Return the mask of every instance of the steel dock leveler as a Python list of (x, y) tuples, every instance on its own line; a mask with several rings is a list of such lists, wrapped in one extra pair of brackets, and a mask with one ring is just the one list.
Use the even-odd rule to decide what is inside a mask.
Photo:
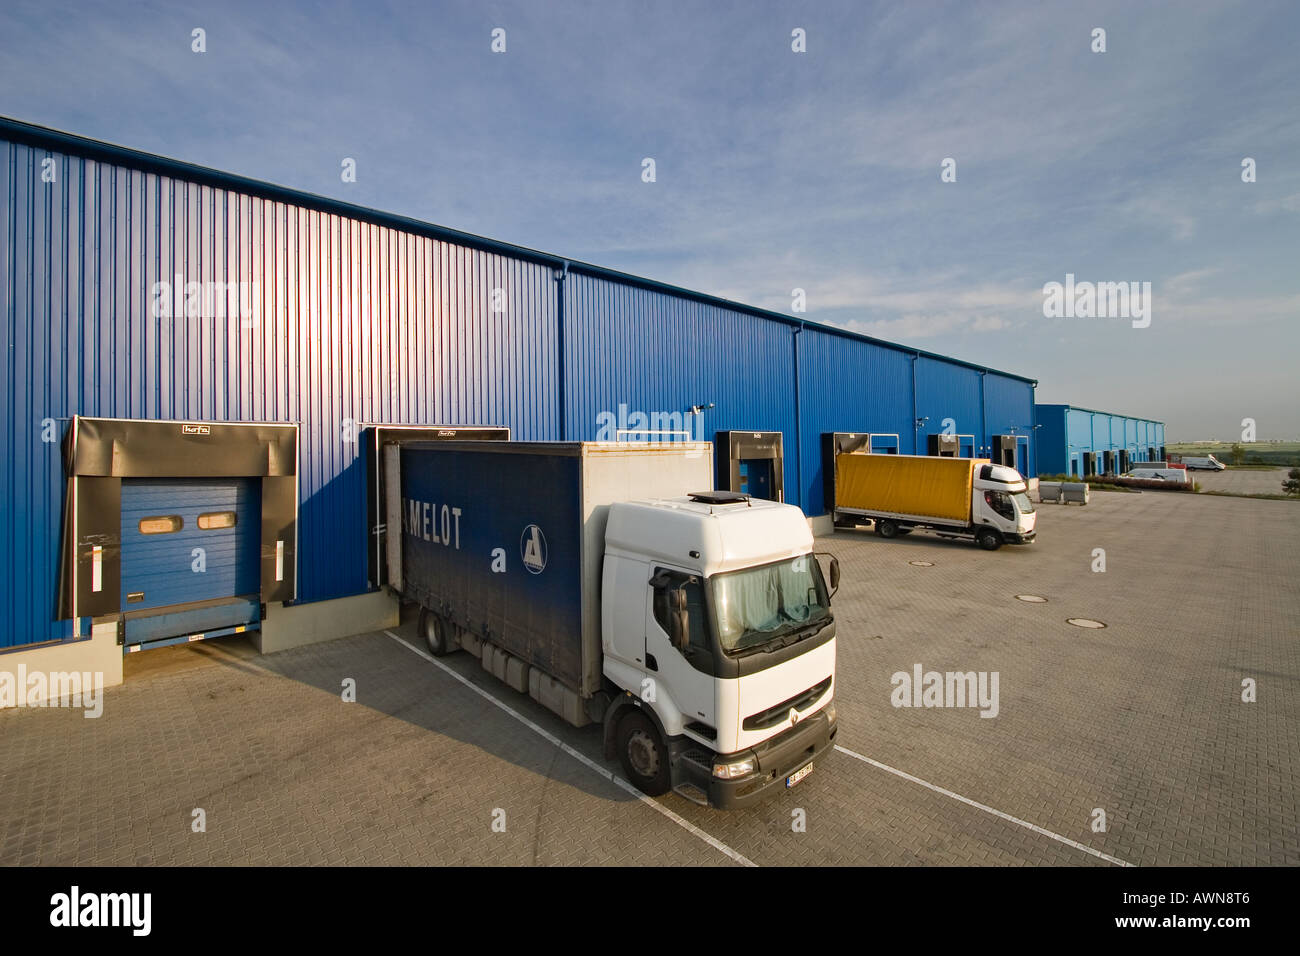
[(892, 538), (919, 528), (931, 530), (942, 536), (971, 538), (985, 550), (995, 550), (1005, 543), (1022, 544), (1032, 542), (1036, 535), (1036, 513), (1028, 498), (1026, 481), (1015, 469), (983, 459), (871, 454), (838, 454), (829, 473), (834, 474), (834, 517), (839, 524), (871, 519), (881, 537)]
[(390, 587), (421, 607), (420, 633), (435, 656), (463, 648), (512, 688), (529, 695), (576, 726), (601, 723), (607, 757), (617, 756), (631, 782), (651, 796), (674, 790), (688, 799), (721, 808), (745, 806), (796, 784), (827, 754), (835, 738), (835, 623), (829, 603), (840, 573), (833, 557), (825, 580), (806, 520), (799, 508), (729, 492), (700, 491), (713, 487), (711, 443), (451, 442), (385, 446), (386, 498), (387, 539)]

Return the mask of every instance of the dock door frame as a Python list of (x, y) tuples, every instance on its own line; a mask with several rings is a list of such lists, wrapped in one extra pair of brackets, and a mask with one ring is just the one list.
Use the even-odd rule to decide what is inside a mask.
[(66, 483), (60, 553), (60, 577), (56, 619), (99, 618), (121, 614), (121, 490), (123, 478), (258, 478), (261, 484), (260, 602), (292, 602), (297, 596), (298, 508), (298, 424), (115, 419), (74, 416), (62, 443)]
[(389, 563), (386, 558), (387, 539), (386, 488), (387, 482), (383, 451), (385, 445), (397, 445), (412, 441), (510, 441), (510, 429), (505, 426), (471, 426), (362, 423), (365, 438), (367, 482), (367, 584), (370, 589), (378, 590), (389, 584)]
[(742, 464), (751, 461), (771, 461), (770, 480), (775, 496), (768, 500), (784, 502), (783, 449), (783, 433), (778, 431), (748, 431), (733, 430), (717, 432), (715, 445), (717, 484), (720, 489), (740, 492), (746, 490), (741, 488)]

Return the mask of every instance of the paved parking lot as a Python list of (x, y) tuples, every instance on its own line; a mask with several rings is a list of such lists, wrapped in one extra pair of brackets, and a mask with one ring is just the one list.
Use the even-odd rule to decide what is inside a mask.
[(1289, 468), (1241, 469), (1230, 468), (1223, 471), (1192, 470), (1191, 479), (1200, 484), (1202, 491), (1222, 491), (1237, 494), (1282, 494), (1281, 482), (1285, 479)]
[[(0, 711), (0, 864), (456, 864), (1069, 864), (1297, 864), (1300, 858), (1296, 808), (1300, 779), (1300, 600), (1294, 584), (1300, 561), (1300, 507), (1284, 502), (1174, 495), (1098, 493), (1087, 507), (1042, 505), (1038, 543), (993, 553), (919, 534), (886, 542), (862, 530), (820, 539), (843, 563), (844, 584), (838, 596), (840, 746), (824, 763), (793, 791), (752, 810), (721, 814), (673, 797), (644, 801), (611, 781), (596, 729), (575, 729), (488, 676), (464, 653), (434, 663), (417, 654), (411, 629), (364, 635), (262, 657), (238, 640), (153, 651), (131, 659), (126, 685), (109, 691), (100, 720), (58, 709)], [(894, 708), (890, 675), (922, 669), (998, 672), (999, 713), (989, 720), (973, 709)], [(1078, 629), (1065, 622), (1074, 617), (1104, 621), (1105, 629)], [(1242, 680), (1257, 681), (1258, 702), (1242, 703)], [(356, 703), (340, 697), (348, 678), (356, 681)], [(205, 811), (206, 833), (192, 829), (195, 809)], [(1016, 594), (1041, 595), (1047, 603), (1024, 604)], [(1105, 832), (1093, 832), (1098, 809), (1105, 812)]]

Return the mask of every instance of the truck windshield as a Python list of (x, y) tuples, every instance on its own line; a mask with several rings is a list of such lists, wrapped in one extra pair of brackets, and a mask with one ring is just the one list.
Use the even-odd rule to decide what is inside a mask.
[(1023, 492), (1013, 493), (1012, 497), (1020, 514), (1030, 514), (1035, 511), (1030, 500), (1026, 493)]
[(711, 580), (718, 638), (725, 652), (735, 652), (760, 645), (782, 636), (789, 635), (829, 617), (829, 602), (819, 564), (812, 555), (798, 557), (753, 568), (716, 575)]

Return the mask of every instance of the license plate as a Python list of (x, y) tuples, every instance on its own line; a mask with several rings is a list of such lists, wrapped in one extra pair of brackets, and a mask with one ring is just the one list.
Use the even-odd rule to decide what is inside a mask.
[(786, 779), (786, 784), (787, 788), (793, 787), (811, 773), (814, 765), (810, 763)]

